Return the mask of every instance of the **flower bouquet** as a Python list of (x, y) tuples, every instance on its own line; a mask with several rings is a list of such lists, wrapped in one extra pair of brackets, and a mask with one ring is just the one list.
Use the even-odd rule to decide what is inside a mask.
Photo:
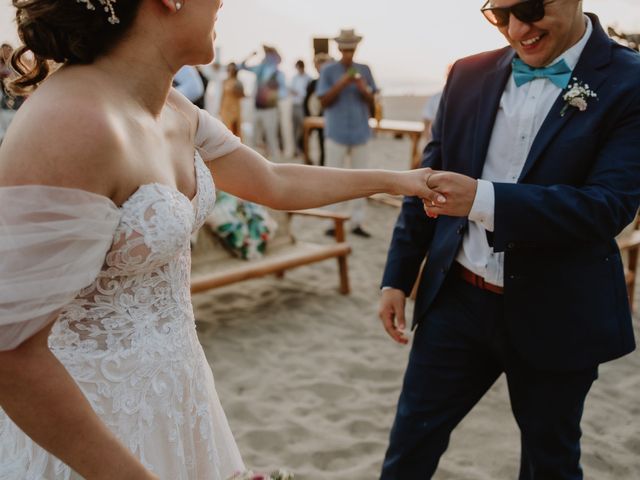
[(269, 474), (258, 474), (251, 471), (239, 472), (235, 474), (227, 480), (293, 480), (295, 475), (283, 469), (280, 469)]

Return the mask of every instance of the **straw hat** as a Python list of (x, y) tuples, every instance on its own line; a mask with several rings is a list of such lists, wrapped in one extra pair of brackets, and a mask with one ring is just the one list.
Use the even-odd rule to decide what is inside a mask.
[(276, 48), (270, 45), (264, 44), (262, 46), (265, 54), (271, 53), (278, 54), (278, 52)]
[(363, 37), (356, 35), (354, 29), (341, 29), (339, 36), (334, 38), (334, 39), (338, 44), (339, 49), (355, 49)]

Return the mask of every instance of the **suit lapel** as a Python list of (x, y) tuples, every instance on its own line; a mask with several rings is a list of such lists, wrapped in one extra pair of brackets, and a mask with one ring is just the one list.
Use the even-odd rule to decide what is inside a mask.
[[(610, 62), (611, 48), (610, 41), (600, 26), (598, 19), (595, 15), (589, 15), (593, 25), (593, 32), (582, 53), (577, 65), (572, 74), (571, 84), (574, 77), (583, 84), (589, 85), (589, 89), (598, 93), (598, 89), (607, 77), (605, 73), (597, 69)], [(567, 90), (563, 90), (555, 101), (536, 136), (528, 155), (519, 178), (519, 182), (524, 178), (544, 152), (548, 145), (571, 120), (575, 115), (584, 114), (572, 107), (567, 108), (565, 115), (561, 117), (561, 112), (565, 104), (563, 96)]]
[(501, 97), (507, 81), (511, 72), (511, 61), (514, 55), (514, 50), (508, 49), (498, 63), (496, 69), (491, 71), (486, 74), (482, 82), (480, 90), (481, 94), (476, 115), (476, 120), (474, 138), (473, 159), (471, 176), (478, 179), (481, 175), (489, 145), (490, 140)]

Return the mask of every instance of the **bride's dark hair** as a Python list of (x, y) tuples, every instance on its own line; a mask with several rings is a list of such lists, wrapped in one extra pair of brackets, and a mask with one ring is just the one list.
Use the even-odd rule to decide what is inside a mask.
[(8, 87), (15, 93), (26, 93), (32, 90), (47, 77), (53, 64), (88, 64), (117, 44), (131, 24), (138, 10), (141, 0), (120, 0), (112, 3), (119, 23), (110, 23), (109, 18), (110, 14), (99, 0), (91, 0), (96, 9), (88, 10), (87, 3), (77, 0), (11, 0), (16, 10), (16, 20), (19, 37), (23, 44), (14, 51), (11, 61), (12, 67), (19, 75), (8, 83)]

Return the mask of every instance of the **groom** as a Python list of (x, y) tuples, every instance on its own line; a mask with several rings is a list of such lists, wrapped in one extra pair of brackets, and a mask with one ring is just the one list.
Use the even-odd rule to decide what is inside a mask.
[(394, 340), (406, 344), (404, 305), (418, 274), (422, 260), (429, 254), (418, 287), (413, 326), (417, 326), (381, 480), (424, 480), (432, 476), (456, 426), (504, 371), (507, 379), (512, 410), (521, 432), (520, 480), (580, 479), (580, 424), (585, 398), (597, 375), (598, 365), (631, 352), (635, 347), (621, 261), (614, 237), (633, 220), (640, 202), (640, 55), (608, 39), (595, 15), (583, 15), (581, 0), (488, 0), (481, 13), (506, 37), (510, 47), (460, 60), (452, 67), (433, 129), (433, 139), (426, 149), (422, 165), (435, 170), (428, 180), (435, 201), (406, 198), (395, 228), (384, 275), (380, 313), (385, 329)]

